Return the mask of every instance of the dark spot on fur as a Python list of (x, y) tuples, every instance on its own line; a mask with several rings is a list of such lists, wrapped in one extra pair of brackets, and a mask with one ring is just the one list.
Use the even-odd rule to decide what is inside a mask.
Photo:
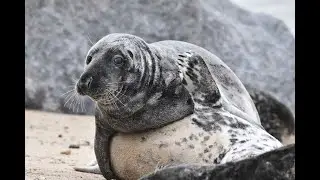
[(176, 130), (176, 128), (173, 128), (172, 131), (175, 132)]
[(199, 155), (198, 153), (199, 157), (203, 157), (203, 153), (199, 153)]
[(203, 133), (200, 133), (198, 134), (200, 138), (201, 137), (203, 136)]
[(215, 158), (214, 161), (215, 164), (218, 164), (218, 158)]
[(273, 140), (274, 140), (273, 137), (269, 136), (270, 135), (263, 134), (262, 136), (268, 139)]
[(220, 153), (218, 156), (219, 159), (222, 160), (226, 154), (226, 152), (222, 152), (224, 153)]
[(209, 148), (212, 148), (213, 146), (214, 145), (209, 145)]
[(197, 80), (198, 76), (194, 73), (192, 72), (194, 71), (188, 71), (187, 70), (186, 75), (188, 75), (191, 80), (195, 82), (198, 82), (198, 78)]
[(185, 79), (183, 77), (182, 83), (185, 85), (187, 85), (187, 83)]
[(193, 134), (192, 133), (189, 137), (190, 140), (194, 140), (193, 139), (197, 140), (198, 138)]
[(210, 162), (206, 159), (204, 159), (202, 160), (206, 163)]
[[(201, 126), (203, 125), (199, 122), (198, 121), (196, 118), (192, 118), (192, 120), (197, 126)], [(200, 137), (200, 134), (199, 135)]]
[[(203, 123), (201, 122), (195, 118), (192, 119), (193, 122), (204, 130), (210, 133), (211, 131), (216, 132), (216, 131), (220, 131), (222, 130), (219, 124), (218, 124), (214, 121), (206, 121), (205, 124), (201, 124)], [(199, 113), (196, 115), (200, 118), (198, 119), (207, 119), (207, 117), (200, 113)]]
[(256, 145), (253, 145), (254, 148), (261, 150), (263, 150), (263, 148)]
[(181, 54), (177, 56), (185, 58), (187, 57), (185, 55), (181, 55)]
[(212, 157), (212, 153), (209, 153), (208, 158), (211, 159)]
[(235, 134), (231, 134), (231, 137), (236, 137), (236, 135)]
[(204, 136), (203, 141), (208, 141), (210, 138), (210, 136)]
[(230, 141), (233, 146), (237, 141), (239, 139), (233, 138), (231, 138)]
[(164, 143), (160, 143), (162, 144), (159, 144), (159, 148), (164, 148), (168, 147), (168, 144)]
[(248, 127), (250, 126), (241, 122), (234, 122), (236, 123), (232, 123), (231, 122), (230, 127), (237, 129), (244, 129), (244, 130)]
[(142, 136), (140, 142), (142, 142), (146, 141), (146, 137), (143, 136), (143, 138)]
[(241, 140), (240, 143), (245, 143), (247, 141), (245, 140)]
[(179, 142), (175, 142), (176, 145), (181, 146), (181, 143)]
[(187, 138), (183, 138), (182, 141), (183, 142), (187, 142)]
[[(195, 58), (192, 58), (192, 63), (193, 61), (194, 65), (197, 65), (199, 63), (197, 59), (198, 58), (193, 57)], [(202, 59), (201, 56), (200, 58)]]
[(208, 153), (209, 151), (209, 149), (207, 148), (205, 148), (204, 153)]
[(192, 72), (193, 72), (193, 69), (191, 67), (187, 67), (187, 71)]
[(215, 103), (219, 100), (221, 96), (219, 92), (218, 93), (214, 93), (206, 94), (203, 95), (204, 101), (206, 103), (214, 104)]
[(191, 145), (190, 143), (189, 147), (190, 149), (194, 149), (194, 145)]
[(194, 104), (192, 103), (192, 99), (191, 98), (187, 100), (187, 104), (190, 105)]
[(194, 68), (194, 63), (191, 61), (188, 62), (189, 67)]

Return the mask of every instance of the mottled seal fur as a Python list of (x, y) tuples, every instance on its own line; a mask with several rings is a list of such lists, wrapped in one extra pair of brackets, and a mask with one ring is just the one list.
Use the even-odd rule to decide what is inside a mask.
[[(142, 169), (154, 168), (156, 164), (169, 165), (184, 163), (222, 163), (252, 156), (282, 145), (265, 131), (261, 125), (258, 113), (246, 89), (234, 73), (217, 57), (205, 49), (185, 42), (175, 41), (164, 41), (148, 44), (138, 37), (126, 34), (110, 34), (97, 42), (89, 51), (86, 59), (87, 65), (76, 86), (78, 94), (87, 95), (97, 102), (95, 119), (96, 117), (95, 153), (101, 172), (106, 179), (117, 177), (128, 179), (138, 177), (143, 173)], [(211, 74), (207, 79), (200, 78), (203, 74), (197, 74), (190, 70), (195, 68), (195, 64), (178, 64), (186, 61), (192, 57), (186, 56), (185, 51), (190, 51), (206, 63), (206, 67)], [(209, 93), (203, 96), (194, 92), (194, 87), (187, 84), (199, 80), (201, 87), (208, 87), (200, 93)], [(192, 77), (191, 79), (181, 78), (181, 68), (187, 69), (184, 76)], [(89, 172), (96, 172), (93, 165), (91, 169), (77, 169)], [(265, 145), (255, 146), (260, 140), (266, 141)], [(188, 139), (199, 142), (188, 144)], [(163, 134), (159, 140), (158, 133)], [(148, 157), (152, 159), (148, 165)], [(251, 133), (259, 134), (255, 137)], [(270, 141), (278, 143), (266, 143)], [(206, 83), (213, 82), (213, 85)], [(209, 122), (204, 120), (209, 118)]]
[(245, 86), (251, 97), (254, 103), (259, 114), (260, 120), (262, 125), (266, 130), (269, 133), (280, 141), (284, 144), (291, 144), (295, 142), (295, 119), (293, 114), (289, 108), (275, 97), (271, 94), (263, 91), (259, 89), (253, 87), (249, 85), (245, 85)]

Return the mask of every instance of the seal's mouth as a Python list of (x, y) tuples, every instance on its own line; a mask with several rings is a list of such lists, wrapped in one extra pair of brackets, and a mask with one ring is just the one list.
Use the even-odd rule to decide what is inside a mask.
[(84, 96), (86, 95), (81, 88), (77, 85), (76, 86), (76, 90), (79, 95)]

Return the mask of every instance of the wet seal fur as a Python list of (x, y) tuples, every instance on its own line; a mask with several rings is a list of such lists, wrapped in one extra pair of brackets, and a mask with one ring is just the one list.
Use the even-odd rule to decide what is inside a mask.
[[(203, 48), (185, 42), (173, 41), (162, 41), (150, 44), (145, 43), (141, 38), (126, 34), (110, 34), (97, 42), (88, 52), (85, 70), (77, 84), (77, 91), (83, 95), (87, 95), (97, 102), (96, 111), (96, 131), (94, 147), (96, 158), (102, 174), (107, 179), (115, 178), (117, 173), (118, 178), (133, 178), (144, 173), (158, 165), (170, 165), (182, 163), (201, 163), (218, 164), (252, 156), (278, 147), (282, 144), (265, 131), (261, 125), (259, 116), (249, 94), (234, 73), (218, 58)], [(195, 57), (185, 54), (186, 50), (191, 50), (196, 57), (206, 61), (208, 70), (212, 74), (203, 80), (202, 73), (198, 74), (193, 71), (196, 64), (192, 63), (184, 64)], [(200, 92), (206, 94), (193, 94), (195, 86), (187, 86), (197, 81), (205, 90)], [(97, 165), (83, 168), (75, 168), (79, 171), (98, 173)], [(187, 78), (181, 78), (181, 68), (187, 69), (182, 76)], [(259, 133), (257, 137), (252, 136), (255, 132)], [(163, 139), (159, 139), (159, 133), (163, 135)], [(189, 143), (194, 140), (198, 143)], [(255, 143), (262, 145), (257, 147)], [(148, 163), (148, 158), (152, 159)]]

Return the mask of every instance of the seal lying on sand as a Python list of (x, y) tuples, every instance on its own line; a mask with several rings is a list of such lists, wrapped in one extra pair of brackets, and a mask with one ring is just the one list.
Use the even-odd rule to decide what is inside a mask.
[[(118, 177), (123, 178), (135, 178), (146, 172), (141, 169), (155, 168), (151, 165), (161, 164), (163, 165), (184, 163), (221, 163), (247, 157), (281, 146), (279, 142), (265, 131), (261, 125), (258, 113), (246, 89), (234, 73), (218, 58), (207, 50), (189, 43), (177, 41), (164, 41), (148, 44), (140, 38), (132, 35), (124, 34), (110, 34), (97, 42), (88, 52), (85, 69), (76, 86), (78, 94), (87, 95), (96, 101), (96, 131), (94, 147), (98, 165), (103, 176), (107, 179)], [(186, 51), (190, 51), (202, 59), (212, 76), (208, 76), (206, 80), (201, 79), (201, 87), (209, 87), (203, 93), (209, 93), (209, 90), (214, 90), (207, 96), (198, 98), (199, 94), (192, 97), (193, 87), (186, 88), (186, 79), (182, 80), (180, 76), (181, 68), (179, 59), (185, 61), (191, 57), (183, 60)], [(274, 142), (256, 147), (248, 145), (261, 140)], [(196, 78), (204, 74), (190, 74), (193, 65), (188, 65), (187, 76)], [(203, 105), (203, 99), (207, 105), (211, 105), (200, 110), (194, 104)], [(256, 132), (265, 139), (254, 138), (248, 134)], [(237, 153), (240, 149), (236, 145), (243, 142), (249, 146), (242, 147), (241, 152)], [(203, 120), (207, 118), (206, 110), (210, 111), (211, 116), (208, 122)], [(194, 140), (198, 139), (199, 143), (192, 144), (188, 143), (188, 139)], [(148, 158), (159, 157), (150, 164), (143, 162), (150, 162)], [(92, 172), (98, 172), (93, 167), (83, 171)], [(242, 130), (240, 134), (234, 129), (244, 129), (248, 128), (247, 132)], [(206, 84), (206, 82), (215, 82), (215, 84)], [(223, 132), (216, 135), (216, 131)], [(162, 136), (157, 136), (159, 132)], [(232, 155), (233, 151), (237, 155)], [(221, 124), (217, 122), (226, 122)]]

